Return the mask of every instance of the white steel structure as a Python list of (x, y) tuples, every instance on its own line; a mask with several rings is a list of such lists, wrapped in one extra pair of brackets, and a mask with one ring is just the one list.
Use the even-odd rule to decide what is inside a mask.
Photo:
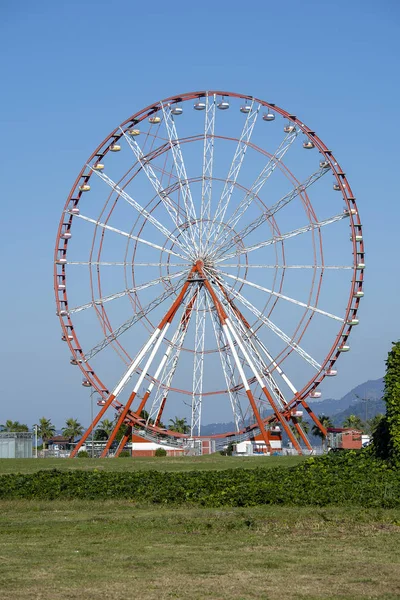
[[(54, 261), (54, 285), (63, 341), (70, 347), (71, 363), (83, 372), (83, 386), (96, 388), (101, 396), (100, 409), (80, 443), (109, 409), (117, 412), (116, 426), (102, 454), (107, 455), (120, 427), (128, 427), (117, 454), (133, 426), (149, 439), (192, 448), (205, 422), (233, 420), (230, 433), (212, 433), (220, 441), (260, 436), (269, 448), (269, 430), (280, 428), (297, 451), (311, 448), (301, 416), (305, 410), (318, 428), (325, 431), (306, 399), (320, 397), (316, 389), (326, 376), (336, 375), (335, 361), (350, 348), (347, 338), (358, 321), (357, 314), (363, 291), (365, 256), (361, 222), (348, 179), (329, 148), (300, 119), (275, 105), (250, 96), (218, 91), (204, 91), (163, 99), (139, 111), (115, 129), (93, 153), (77, 177), (65, 206), (58, 230)], [(162, 422), (169, 417), (171, 426)]]

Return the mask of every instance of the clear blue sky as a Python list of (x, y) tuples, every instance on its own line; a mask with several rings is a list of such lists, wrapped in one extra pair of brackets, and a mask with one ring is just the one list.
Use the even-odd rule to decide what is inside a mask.
[(1, 384), (0, 423), (9, 418), (31, 424), (44, 414), (60, 428), (67, 417), (74, 416), (87, 424), (89, 411), (88, 391), (80, 386), (80, 374), (69, 366), (69, 350), (61, 343), (59, 323), (55, 315), (52, 274), (53, 250), (58, 221), (72, 182), (92, 150), (115, 126), (141, 107), (166, 96), (199, 89), (227, 89), (273, 101), (303, 118), (334, 151), (346, 171), (358, 201), (364, 227), (367, 263), (365, 297), (360, 313), (361, 322), (351, 339), (352, 352), (340, 360), (340, 376), (324, 384), (324, 396), (339, 397), (361, 381), (381, 377), (391, 341), (399, 338), (399, 241), (398, 146), (400, 5), (394, 0), (325, 2), (309, 0), (268, 3), (166, 2), (137, 3), (125, 0), (73, 0), (64, 3), (42, 0), (36, 2), (4, 0), (1, 7), (0, 32), (1, 58), (1, 240)]

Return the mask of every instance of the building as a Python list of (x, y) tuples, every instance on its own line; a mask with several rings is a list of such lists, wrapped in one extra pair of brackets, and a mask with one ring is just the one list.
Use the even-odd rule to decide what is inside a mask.
[(362, 437), (362, 432), (356, 429), (352, 428), (327, 428), (327, 441), (328, 449), (361, 449), (363, 441)]
[(0, 432), (0, 458), (32, 458), (33, 435), (32, 432)]
[(272, 455), (276, 453), (279, 454), (282, 450), (282, 433), (279, 426), (275, 426), (270, 428), (272, 429), (266, 431), (268, 443), (268, 448), (261, 433), (255, 436), (253, 440), (248, 440), (234, 444), (235, 448), (234, 451), (236, 455)]

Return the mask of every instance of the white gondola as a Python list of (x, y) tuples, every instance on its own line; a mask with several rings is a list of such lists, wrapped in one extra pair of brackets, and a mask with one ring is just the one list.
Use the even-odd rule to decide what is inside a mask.
[(82, 192), (87, 192), (91, 190), (89, 189), (91, 189), (89, 184), (84, 184), (80, 186), (79, 185), (79, 190)]
[(295, 126), (293, 125), (286, 125), (284, 128), (284, 132), (287, 133), (293, 133), (295, 130)]
[(360, 270), (366, 269), (365, 268), (365, 264), (363, 263), (358, 263), (357, 265), (357, 269)]
[(335, 376), (336, 376), (338, 372), (337, 371), (336, 369), (329, 369), (326, 371), (326, 375), (330, 377)]
[(315, 391), (315, 390), (310, 392), (309, 397), (313, 399), (320, 398), (322, 395), (323, 394), (319, 391)]
[(346, 323), (347, 323), (347, 325), (355, 326), (359, 324), (359, 319), (355, 318), (350, 318), (352, 319), (348, 319)]
[(100, 163), (98, 163), (94, 165), (93, 169), (97, 171), (101, 171), (104, 170), (104, 164)]
[(363, 236), (361, 235), (358, 235), (354, 236), (350, 236), (350, 241), (353, 241), (353, 239), (357, 242), (361, 242), (363, 240)]
[(222, 98), (221, 102), (218, 103), (217, 106), (220, 110), (225, 110), (229, 108), (229, 102)]
[(97, 405), (100, 406), (104, 406), (106, 403), (106, 401), (104, 400), (99, 400), (98, 402), (97, 400)]
[(157, 124), (161, 123), (161, 118), (158, 116), (151, 116), (153, 117), (149, 117), (149, 119), (148, 119), (151, 124)]
[(206, 106), (206, 103), (202, 101), (199, 101), (194, 104), (194, 109), (199, 111), (204, 110), (205, 110)]
[(266, 112), (268, 113), (264, 113), (263, 117), (262, 117), (264, 121), (271, 121), (275, 120), (275, 114), (271, 112)]
[(247, 104), (240, 106), (240, 112), (246, 114), (250, 113), (251, 109), (251, 106)]
[(57, 289), (60, 291), (64, 291), (66, 289), (66, 285), (64, 284), (58, 284)]
[(73, 235), (69, 232), (66, 232), (62, 233), (60, 237), (67, 240), (71, 238), (72, 236)]
[(357, 215), (357, 210), (354, 208), (348, 209), (346, 206), (343, 210), (344, 213), (348, 215)]
[(358, 290), (353, 293), (353, 297), (358, 298), (362, 298), (364, 296), (364, 292), (362, 290)]
[(92, 384), (89, 382), (91, 381), (89, 381), (85, 379), (85, 380), (82, 381), (82, 386), (87, 387), (91, 387)]
[(338, 183), (334, 183), (333, 186), (333, 190), (337, 191), (341, 191), (341, 188), (339, 184)]
[(176, 116), (180, 115), (184, 112), (183, 111), (182, 107), (176, 106), (175, 107), (171, 109), (171, 114), (175, 115)]
[(121, 150), (121, 146), (117, 144), (112, 144), (109, 149), (110, 149), (111, 152), (117, 152)]
[(59, 258), (55, 260), (56, 264), (61, 265), (65, 265), (67, 263), (67, 259), (65, 258)]
[(295, 410), (291, 412), (291, 416), (299, 418), (303, 416), (303, 411), (299, 410)]
[(62, 341), (66, 342), (67, 340), (71, 341), (73, 340), (73, 336), (71, 335), (63, 335), (61, 338)]
[(343, 346), (339, 346), (338, 349), (339, 352), (348, 352), (350, 349), (351, 348), (347, 345), (341, 345)]
[(68, 314), (69, 313), (65, 310), (63, 309), (61, 310), (56, 312), (56, 315), (59, 316), (67, 316)]
[(138, 129), (131, 129), (133, 130), (128, 130), (128, 135), (132, 136), (130, 137), (135, 137), (139, 135), (140, 135), (140, 130)]
[(69, 212), (74, 215), (79, 215), (80, 213), (80, 209), (78, 207), (75, 207), (71, 208)]
[(330, 168), (330, 163), (327, 161), (321, 160), (319, 164), (319, 165), (321, 169), (325, 169)]
[(304, 142), (303, 143), (303, 148), (306, 149), (311, 149), (315, 148), (315, 146), (313, 142), (309, 140)]

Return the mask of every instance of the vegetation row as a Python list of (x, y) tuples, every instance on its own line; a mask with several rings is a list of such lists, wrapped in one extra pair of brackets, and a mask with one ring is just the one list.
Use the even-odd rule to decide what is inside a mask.
[(258, 468), (254, 470), (234, 469), (223, 471), (160, 472), (156, 471), (119, 472), (85, 471), (40, 471), (33, 474), (12, 474), (0, 476), (0, 499), (44, 499), (48, 500), (65, 499), (129, 499), (138, 503), (182, 504), (187, 503), (210, 507), (231, 506), (252, 506), (264, 504), (298, 505), (356, 505), (364, 507), (374, 507), (391, 508), (400, 507), (400, 471), (386, 461), (373, 458), (368, 451), (351, 451), (309, 459), (297, 467), (288, 468), (280, 467), (269, 469)]

